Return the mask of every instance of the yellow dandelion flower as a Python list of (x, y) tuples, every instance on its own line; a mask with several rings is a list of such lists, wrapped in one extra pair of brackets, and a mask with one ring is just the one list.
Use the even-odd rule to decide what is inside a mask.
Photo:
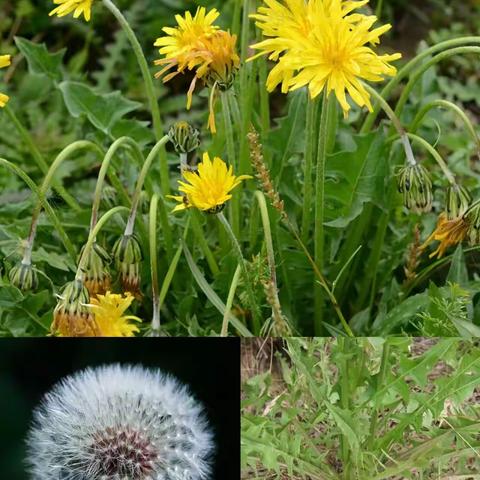
[[(11, 63), (11, 56), (9, 55), (1, 55), (0, 58), (0, 68), (4, 68), (9, 66)], [(5, 95), (7, 94), (0, 93), (0, 108), (3, 108), (7, 104), (9, 100), (9, 96)]]
[(91, 17), (91, 9), (93, 0), (53, 0), (53, 3), (59, 6), (50, 12), (50, 16), (57, 15), (55, 16), (62, 17), (73, 13), (74, 18), (79, 18), (83, 14), (86, 21), (90, 21)]
[(177, 15), (176, 19), (179, 26), (174, 28), (166, 27), (162, 29), (167, 35), (157, 39), (154, 46), (161, 47), (158, 52), (165, 57), (155, 61), (155, 65), (163, 66), (162, 70), (156, 74), (156, 78), (164, 76), (163, 83), (167, 82), (180, 73), (187, 71), (196, 71), (187, 93), (187, 110), (191, 107), (193, 93), (197, 80), (202, 80), (204, 84), (212, 88), (210, 99), (210, 106), (209, 127), (212, 133), (216, 133), (214, 113), (215, 87), (225, 90), (230, 88), (235, 73), (240, 65), (240, 58), (236, 50), (237, 37), (212, 24), (220, 16), (217, 10), (213, 9), (207, 13), (205, 7), (200, 7), (193, 18), (190, 12), (186, 12), (184, 17)]
[(441, 213), (438, 220), (437, 226), (433, 232), (420, 248), (423, 250), (433, 241), (439, 241), (440, 243), (437, 249), (428, 256), (431, 258), (435, 256), (441, 259), (448, 247), (457, 245), (465, 239), (469, 229), (469, 224), (463, 216), (448, 220), (446, 213)]
[(108, 292), (104, 295), (99, 295), (91, 300), (90, 310), (94, 317), (99, 332), (99, 336), (108, 337), (130, 337), (134, 336), (135, 332), (139, 332), (139, 328), (134, 324), (130, 323), (130, 321), (142, 322), (140, 318), (133, 316), (128, 316), (124, 315), (125, 311), (129, 308), (135, 298), (129, 293), (124, 296)]
[(251, 47), (260, 51), (252, 60), (260, 55), (268, 55), (270, 59), (277, 62), (267, 78), (267, 90), (272, 91), (281, 83), (283, 93), (303, 87), (307, 85), (312, 99), (316, 97), (325, 89), (328, 95), (333, 90), (346, 116), (350, 108), (346, 93), (361, 107), (365, 106), (371, 111), (370, 96), (362, 84), (363, 80), (375, 82), (383, 81), (384, 76), (394, 76), (397, 70), (388, 63), (402, 57), (399, 53), (391, 55), (378, 55), (371, 47), (379, 42), (380, 36), (391, 28), (389, 24), (370, 30), (378, 18), (351, 12), (368, 2), (364, 0), (360, 1), (326, 0), (269, 0), (252, 17), (267, 39)]
[(198, 172), (184, 171), (183, 176), (188, 183), (179, 181), (180, 186), (179, 190), (185, 194), (182, 196), (168, 196), (179, 202), (173, 211), (179, 211), (188, 208), (194, 208), (211, 213), (218, 213), (224, 208), (225, 204), (232, 196), (230, 192), (243, 181), (252, 177), (248, 175), (243, 175), (236, 177), (233, 173), (233, 169), (231, 165), (228, 169), (224, 161), (218, 157), (214, 157), (213, 162), (211, 161), (208, 153), (204, 153), (203, 160), (198, 166)]

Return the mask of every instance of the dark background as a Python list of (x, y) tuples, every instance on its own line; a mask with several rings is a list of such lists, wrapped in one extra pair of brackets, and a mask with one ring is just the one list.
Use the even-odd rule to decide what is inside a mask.
[(146, 367), (157, 367), (176, 376), (180, 380), (189, 385), (192, 392), (205, 406), (210, 422), (215, 432), (217, 451), (213, 479), (225, 480), (238, 479), (240, 475), (240, 357), (238, 339), (188, 338), (133, 339), (24, 339), (0, 339), (0, 436), (1, 440), (0, 455), (0, 479), (21, 480), (28, 478), (23, 464), (25, 453), (25, 438), (31, 421), (33, 409), (49, 389), (63, 377), (86, 367), (111, 363), (123, 363), (140, 364)]

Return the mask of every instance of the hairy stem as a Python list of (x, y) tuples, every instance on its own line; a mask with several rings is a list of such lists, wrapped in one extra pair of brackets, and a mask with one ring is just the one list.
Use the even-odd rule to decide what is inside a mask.
[[(108, 8), (118, 21), (123, 29), (132, 47), (141, 71), (145, 85), (145, 89), (148, 99), (153, 121), (153, 126), (157, 142), (163, 137), (163, 126), (152, 77), (148, 64), (141, 46), (133, 30), (124, 16), (111, 0), (103, 0), (104, 5)], [(166, 152), (165, 148), (161, 148), (159, 152), (160, 158), (161, 186), (163, 194), (170, 194), (169, 173)]]

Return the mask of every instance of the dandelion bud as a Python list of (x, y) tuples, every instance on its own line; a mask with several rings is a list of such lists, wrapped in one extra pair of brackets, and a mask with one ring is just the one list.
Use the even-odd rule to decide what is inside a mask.
[(406, 208), (416, 213), (428, 212), (431, 210), (433, 197), (432, 192), (432, 182), (429, 173), (422, 165), (418, 164), (412, 165), (410, 164), (403, 167), (398, 174), (398, 191), (403, 194), (403, 201)]
[(467, 211), (464, 216), (468, 224), (468, 231), (467, 233), (469, 244), (473, 246), (480, 244), (480, 202), (476, 201)]
[[(84, 284), (91, 296), (95, 296), (99, 294), (105, 294), (110, 289), (111, 283), (111, 277), (105, 264), (110, 262), (110, 256), (101, 246), (96, 243), (95, 242), (90, 250), (85, 263), (84, 280)], [(81, 257), (83, 253), (84, 248), (82, 248)]]
[(446, 213), (448, 220), (451, 220), (462, 216), (468, 209), (471, 202), (471, 198), (470, 194), (467, 189), (456, 184), (448, 187), (446, 195)]
[(37, 480), (51, 480), (53, 471), (56, 478), (101, 480), (204, 480), (210, 476), (210, 457), (214, 449), (213, 436), (207, 423), (202, 405), (192, 396), (187, 388), (174, 378), (158, 370), (147, 370), (139, 366), (110, 365), (82, 371), (66, 378), (48, 393), (34, 413), (34, 422), (28, 436), (28, 455), (27, 462), (31, 476)]
[(188, 123), (183, 121), (173, 124), (168, 133), (169, 138), (178, 154), (187, 154), (197, 149), (200, 145), (200, 134), (199, 130), (195, 128)]
[(89, 308), (90, 298), (88, 291), (81, 280), (77, 279), (67, 284), (59, 298), (58, 303), (54, 311), (54, 319), (51, 328), (53, 334), (70, 337), (81, 337), (98, 336), (98, 331), (94, 319), (94, 317)]
[(36, 271), (30, 263), (28, 264), (21, 262), (16, 265), (10, 270), (9, 275), (9, 279), (12, 285), (23, 291), (36, 290), (38, 287), (38, 276)]
[(140, 284), (141, 280), (140, 275), (140, 265), (143, 257), (140, 245), (138, 239), (133, 235), (124, 235), (115, 243), (112, 253), (115, 259), (116, 266), (120, 274), (120, 278), (124, 292), (129, 292), (138, 297), (140, 294)]

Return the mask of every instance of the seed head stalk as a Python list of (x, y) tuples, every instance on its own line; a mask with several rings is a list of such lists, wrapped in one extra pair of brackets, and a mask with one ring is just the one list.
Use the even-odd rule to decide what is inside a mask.
[[(148, 64), (141, 46), (134, 32), (130, 26), (127, 20), (121, 12), (111, 0), (103, 0), (104, 5), (108, 8), (118, 21), (125, 32), (127, 37), (130, 42), (141, 71), (145, 85), (146, 96), (147, 95), (152, 116), (154, 130), (157, 141), (160, 141), (163, 135), (163, 126), (154, 87), (153, 80)], [(168, 163), (165, 148), (162, 147), (159, 151), (160, 159), (161, 185), (163, 194), (170, 194)]]

